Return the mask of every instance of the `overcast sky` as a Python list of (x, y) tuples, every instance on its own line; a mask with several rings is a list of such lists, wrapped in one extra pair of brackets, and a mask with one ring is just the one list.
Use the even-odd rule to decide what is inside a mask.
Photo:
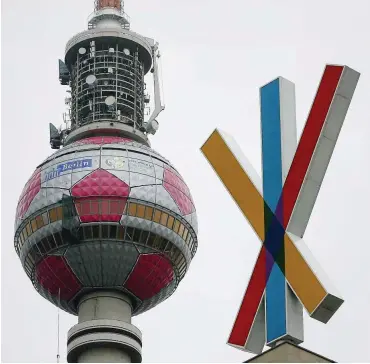
[[(306, 232), (305, 241), (346, 301), (327, 326), (305, 316), (305, 347), (340, 362), (370, 361), (370, 329), (369, 240), (368, 236), (370, 195), (369, 189), (370, 81), (370, 2), (366, 0), (227, 0), (127, 0), (125, 10), (131, 17), (133, 30), (160, 41), (166, 109), (161, 115), (159, 132), (151, 138), (153, 147), (175, 165), (189, 185), (198, 211), (199, 229), (199, 248), (188, 273), (175, 294), (162, 304), (132, 321), (143, 332), (143, 361), (148, 362), (242, 362), (252, 356), (227, 346), (226, 342), (260, 247), (260, 242), (199, 150), (214, 128), (218, 127), (233, 135), (256, 170), (260, 172), (260, 154), (259, 87), (280, 75), (296, 83), (298, 131), (301, 131), (326, 63), (345, 64), (361, 72), (361, 77)], [(2, 7), (2, 216), (1, 243), (2, 275), (2, 362), (55, 362), (57, 341), (57, 309), (36, 292), (21, 266), (13, 246), (13, 223), (17, 201), (23, 187), (37, 165), (52, 153), (48, 143), (48, 123), (61, 124), (66, 89), (58, 84), (58, 58), (63, 58), (65, 45), (69, 38), (87, 27), (86, 19), (93, 9), (93, 0), (2, 0)], [(61, 361), (66, 361), (66, 337), (68, 329), (78, 322), (76, 317), (61, 313)]]

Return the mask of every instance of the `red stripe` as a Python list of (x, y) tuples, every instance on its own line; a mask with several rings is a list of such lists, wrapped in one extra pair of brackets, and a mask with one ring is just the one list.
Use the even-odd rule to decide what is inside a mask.
[(344, 68), (343, 66), (327, 66), (319, 86), (314, 102), (307, 120), (290, 169), (283, 188), (282, 198), (283, 204), (284, 228), (288, 225), (292, 212), (305, 177), (313, 154), (326, 119)]
[(265, 266), (266, 256), (266, 251), (264, 245), (260, 251), (258, 258), (251, 277), (240, 308), (228, 341), (229, 344), (240, 346), (244, 347), (249, 334), (261, 300), (266, 284), (266, 270)]

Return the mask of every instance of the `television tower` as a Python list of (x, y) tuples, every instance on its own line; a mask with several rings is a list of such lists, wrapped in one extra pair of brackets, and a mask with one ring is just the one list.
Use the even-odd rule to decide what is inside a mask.
[[(160, 56), (157, 43), (130, 30), (130, 22), (121, 0), (96, 0), (94, 12), (88, 19), (88, 29), (71, 38), (67, 44), (64, 61), (59, 60), (59, 80), (62, 85), (68, 86), (67, 111), (64, 115), (65, 127), (58, 129), (50, 123), (50, 146), (58, 150), (38, 166), (22, 191), (17, 208), (15, 226), (15, 248), (24, 269), (38, 292), (45, 298), (65, 311), (78, 316), (78, 323), (69, 330), (67, 345), (67, 362), (142, 362), (142, 338), (140, 330), (131, 323), (131, 318), (152, 308), (170, 296), (184, 277), (197, 250), (197, 218), (194, 204), (188, 188), (179, 173), (167, 159), (151, 149), (148, 136), (158, 130), (157, 117), (164, 108), (161, 102), (157, 62)], [(146, 91), (146, 79), (153, 77), (153, 87), (151, 92)], [(154, 107), (150, 110), (152, 96)]]

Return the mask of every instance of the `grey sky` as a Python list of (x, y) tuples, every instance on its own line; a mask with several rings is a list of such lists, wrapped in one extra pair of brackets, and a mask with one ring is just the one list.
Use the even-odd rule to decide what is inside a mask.
[[(126, 11), (131, 17), (133, 30), (159, 41), (162, 57), (166, 110), (160, 117), (160, 130), (151, 140), (153, 148), (169, 159), (181, 173), (190, 187), (198, 211), (199, 229), (199, 248), (189, 272), (172, 298), (132, 321), (143, 332), (143, 361), (149, 362), (240, 362), (252, 356), (225, 345), (260, 246), (259, 241), (198, 149), (216, 126), (233, 135), (256, 170), (260, 171), (259, 87), (278, 76), (282, 76), (296, 83), (298, 130), (300, 134), (326, 63), (345, 64), (361, 72), (361, 78), (305, 235), (306, 242), (344, 298), (345, 303), (326, 326), (305, 315), (305, 347), (340, 362), (370, 361), (369, 273), (368, 208), (370, 201), (369, 185), (370, 171), (368, 160), (370, 151), (369, 135), (370, 51), (368, 47), (370, 2), (366, 0), (299, 0), (228, 0), (126, 0)], [(86, 18), (93, 10), (93, 0), (2, 0), (2, 173), (2, 362), (54, 362), (56, 355), (57, 333), (57, 309), (37, 293), (23, 271), (13, 246), (13, 222), (17, 201), (23, 187), (37, 165), (52, 153), (48, 143), (48, 123), (60, 124), (64, 107), (65, 88), (59, 85), (57, 61), (64, 56), (64, 47), (69, 38), (87, 28)], [(76, 317), (61, 313), (61, 360), (66, 361), (66, 337), (68, 329), (77, 322)]]

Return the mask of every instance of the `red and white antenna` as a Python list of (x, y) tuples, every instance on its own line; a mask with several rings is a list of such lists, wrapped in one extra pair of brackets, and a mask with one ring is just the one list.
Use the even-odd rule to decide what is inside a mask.
[(123, 0), (95, 0), (94, 12), (90, 16), (88, 20), (89, 29), (94, 28), (117, 28), (130, 29), (130, 19), (124, 11), (124, 4)]

